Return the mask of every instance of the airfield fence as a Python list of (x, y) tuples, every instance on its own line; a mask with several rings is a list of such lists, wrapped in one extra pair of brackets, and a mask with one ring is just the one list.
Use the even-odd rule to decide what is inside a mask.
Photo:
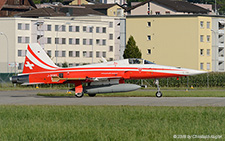
[[(178, 81), (177, 78), (163, 78), (159, 79), (160, 85), (162, 87), (204, 87), (225, 87), (225, 72), (212, 72), (212, 73), (197, 75), (196, 76), (180, 77)], [(0, 73), (0, 87), (11, 86), (13, 86), (9, 78), (16, 74), (12, 73)], [(150, 87), (155, 87), (155, 79), (147, 79), (142, 81), (140, 80), (126, 80), (126, 83), (132, 83), (140, 85), (146, 85)], [(42, 87), (47, 87), (45, 88), (52, 87), (74, 87), (74, 84), (66, 84), (60, 85), (54, 84), (47, 84), (45, 85), (39, 85)]]

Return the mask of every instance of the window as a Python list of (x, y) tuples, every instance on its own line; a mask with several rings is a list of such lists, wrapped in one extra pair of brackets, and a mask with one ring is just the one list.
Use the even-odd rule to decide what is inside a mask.
[(203, 56), (204, 56), (204, 49), (200, 49), (200, 55)]
[(66, 51), (62, 51), (62, 57), (66, 57)]
[(200, 35), (200, 42), (201, 42), (205, 41), (203, 40), (204, 36), (202, 35)]
[(200, 21), (200, 27), (203, 28), (204, 26), (204, 22), (202, 21)]
[(51, 25), (47, 25), (47, 31), (51, 31)]
[(204, 63), (200, 63), (200, 69), (203, 70), (204, 68)]
[(73, 65), (73, 63), (69, 63), (69, 67), (72, 67)]
[(22, 70), (23, 64), (24, 63), (19, 63), (18, 70)]
[(59, 44), (59, 38), (55, 38), (55, 44)]
[(99, 33), (100, 32), (100, 28), (98, 27), (96, 27), (96, 33)]
[(25, 24), (25, 30), (29, 30), (29, 24)]
[(62, 31), (66, 31), (66, 26), (64, 25), (62, 25)]
[(62, 38), (62, 44), (66, 44), (66, 38)]
[(47, 44), (51, 44), (51, 37), (48, 37), (47, 40)]
[(69, 44), (73, 44), (72, 41), (73, 43), (73, 39), (71, 38), (69, 38)]
[(22, 30), (22, 23), (18, 23), (18, 30)]
[(113, 34), (109, 34), (109, 40), (113, 40)]
[(210, 70), (210, 63), (207, 63), (207, 70)]
[(55, 31), (59, 31), (59, 25), (55, 25)]
[(102, 33), (106, 33), (106, 27), (103, 27), (102, 29)]
[(29, 39), (31, 39), (29, 37), (25, 37), (25, 43), (29, 43)]
[(18, 57), (21, 57), (22, 55), (22, 50), (18, 50)]
[(109, 46), (109, 52), (112, 52), (113, 50), (113, 46)]
[(89, 45), (92, 45), (93, 44), (93, 40), (91, 39), (89, 39)]
[(87, 57), (87, 52), (85, 51), (83, 51), (83, 57)]
[(210, 35), (207, 35), (207, 42), (210, 42)]
[(76, 57), (80, 57), (80, 52), (78, 51), (76, 51)]
[(102, 57), (106, 58), (104, 57), (106, 57), (106, 52), (102, 52)]
[(76, 46), (77, 45), (81, 44), (79, 43), (80, 41), (80, 39), (76, 39), (75, 42)]
[(90, 27), (89, 28), (89, 32), (92, 33), (93, 32), (93, 28), (95, 27), (92, 26)]
[(50, 58), (51, 56), (51, 50), (47, 50), (47, 54)]
[(113, 22), (109, 22), (109, 27), (112, 28), (113, 26)]
[(86, 26), (83, 26), (83, 32), (86, 32), (87, 30)]
[(151, 49), (147, 49), (147, 54), (151, 54)]
[(147, 38), (147, 40), (151, 40), (151, 35), (148, 35)]
[(165, 14), (169, 15), (170, 13), (170, 11), (166, 11)]
[(209, 30), (210, 26), (210, 22), (207, 22), (207, 27)]
[(96, 39), (96, 44), (99, 45), (100, 43), (100, 39)]
[(92, 57), (93, 56), (93, 52), (91, 50), (89, 53), (89, 57)]
[(96, 58), (99, 58), (100, 56), (100, 52), (98, 51), (96, 51)]
[(22, 43), (22, 37), (20, 36), (18, 36), (18, 43)]
[(69, 51), (69, 57), (73, 57), (73, 51)]
[(102, 45), (106, 45), (106, 40), (104, 38), (102, 41)]
[(156, 15), (160, 15), (160, 12), (158, 11), (154, 13), (156, 13)]
[(79, 32), (80, 30), (79, 26), (76, 26), (76, 32)]
[(207, 49), (207, 56), (210, 56), (210, 49)]
[(72, 28), (73, 30), (72, 26), (69, 26), (69, 32), (72, 32)]
[(55, 51), (55, 57), (58, 57), (59, 53), (59, 51)]
[(151, 22), (147, 22), (147, 26), (150, 27), (151, 27)]
[(85, 39), (83, 39), (83, 45), (86, 45), (87, 44), (87, 40)]

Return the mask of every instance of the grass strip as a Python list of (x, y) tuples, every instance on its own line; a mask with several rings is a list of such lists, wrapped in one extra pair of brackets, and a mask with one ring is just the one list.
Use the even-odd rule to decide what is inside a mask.
[(174, 135), (220, 135), (225, 140), (225, 108), (221, 107), (165, 107), (131, 106), (0, 106), (0, 140), (82, 140), (101, 140), (125, 140), (173, 140)]

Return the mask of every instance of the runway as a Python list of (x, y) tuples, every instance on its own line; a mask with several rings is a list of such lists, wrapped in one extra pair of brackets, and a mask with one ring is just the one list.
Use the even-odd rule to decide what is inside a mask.
[(49, 97), (37, 96), (37, 93), (45, 93), (57, 91), (57, 92), (61, 91), (65, 91), (66, 93), (66, 90), (25, 90), (21, 91), (0, 91), (0, 105), (120, 105), (141, 106), (192, 106), (190, 107), (197, 106), (214, 106), (225, 107), (225, 98), (223, 97), (164, 97), (160, 98), (152, 97), (85, 97), (81, 98), (71, 97)]

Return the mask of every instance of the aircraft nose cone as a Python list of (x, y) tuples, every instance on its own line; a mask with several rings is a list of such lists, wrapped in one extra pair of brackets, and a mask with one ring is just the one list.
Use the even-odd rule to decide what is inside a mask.
[(184, 74), (189, 75), (197, 75), (201, 74), (208, 73), (207, 71), (203, 71), (195, 70), (191, 70), (187, 69), (189, 70), (184, 71)]

